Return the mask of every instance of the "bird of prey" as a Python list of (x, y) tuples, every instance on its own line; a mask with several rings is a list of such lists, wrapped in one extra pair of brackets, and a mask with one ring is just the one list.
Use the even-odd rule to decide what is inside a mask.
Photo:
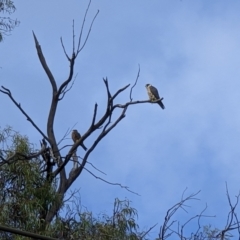
[[(72, 139), (74, 143), (80, 139), (81, 139), (81, 135), (80, 134), (77, 130), (73, 130), (72, 133)], [(84, 143), (82, 143), (80, 144), (85, 151), (87, 150), (86, 145), (85, 147)]]
[(149, 96), (150, 101), (154, 101), (161, 100), (157, 102), (155, 103), (159, 104), (162, 109), (166, 108), (165, 107), (163, 103), (162, 102), (157, 89), (153, 86), (150, 84), (146, 84), (145, 86), (147, 90), (147, 92)]

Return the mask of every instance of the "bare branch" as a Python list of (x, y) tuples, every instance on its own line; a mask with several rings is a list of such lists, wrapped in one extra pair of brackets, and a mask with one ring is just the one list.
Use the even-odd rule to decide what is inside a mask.
[(136, 86), (138, 79), (140, 75), (140, 66), (139, 64), (139, 68), (138, 72), (137, 77), (134, 84), (131, 88), (130, 93), (130, 100), (132, 103), (133, 98), (132, 100), (132, 91), (135, 86)]
[(78, 43), (77, 52), (80, 48), (82, 35), (83, 34), (83, 30), (87, 14), (91, 4), (91, 0), (90, 0), (86, 10), (85, 13), (81, 29), (78, 41)]
[[(221, 230), (219, 234), (217, 236), (221, 237), (221, 239), (224, 239), (226, 235), (226, 233), (228, 233), (233, 230), (237, 229), (239, 234), (239, 240), (240, 238), (240, 222), (238, 220), (237, 214), (235, 212), (237, 206), (239, 202), (240, 192), (236, 197), (236, 203), (234, 205), (232, 204), (228, 190), (228, 187), (226, 182), (226, 189), (227, 197), (230, 208), (230, 210), (228, 214), (227, 223), (225, 227), (225, 229)], [(236, 220), (235, 221), (235, 222), (232, 221)]]
[[(230, 231), (237, 230), (240, 238), (240, 223), (237, 216), (236, 209), (240, 197), (240, 193), (236, 196), (236, 200), (235, 204), (232, 204), (226, 183), (226, 189), (228, 201), (230, 208), (229, 212), (226, 227), (222, 230), (214, 229), (214, 231), (207, 232), (203, 231), (200, 231), (201, 227), (200, 220), (204, 217), (216, 217), (202, 214), (207, 210), (207, 204), (200, 214), (194, 216), (187, 220), (181, 227), (179, 223), (178, 224), (177, 230), (170, 228), (176, 221), (170, 221), (173, 215), (180, 208), (184, 210), (187, 205), (185, 203), (190, 200), (200, 200), (195, 197), (200, 192), (191, 195), (187, 197), (184, 197), (185, 190), (182, 195), (181, 201), (168, 210), (163, 224), (160, 228), (159, 239), (164, 240), (173, 234), (176, 234), (181, 240), (210, 239), (219, 239), (223, 240), (233, 236)], [(192, 232), (190, 237), (184, 236), (184, 230), (187, 224), (197, 218), (198, 220), (198, 227), (196, 232)]]
[(75, 191), (71, 191), (70, 195), (69, 193), (70, 196), (62, 202), (65, 203), (66, 203), (73, 198), (74, 198), (75, 194), (78, 193), (79, 193), (80, 189), (75, 190), (77, 189), (73, 190)]
[(73, 34), (72, 32), (73, 36), (72, 37), (73, 39), (73, 46), (72, 53), (75, 53), (75, 38), (74, 25), (74, 20), (73, 18), (72, 30)]
[(104, 179), (97, 176), (90, 171), (84, 167), (85, 170), (97, 179), (98, 179), (102, 181), (111, 185), (115, 185), (120, 186), (120, 187), (125, 189), (130, 192), (139, 196), (141, 196), (139, 194), (130, 190), (129, 187), (121, 185), (120, 183), (114, 183), (107, 181)]
[(76, 57), (75, 53), (73, 53), (71, 58), (70, 61), (70, 67), (68, 79), (62, 83), (57, 92), (56, 97), (59, 100), (61, 100), (61, 98), (59, 98), (62, 93), (63, 95), (63, 93), (67, 86), (70, 82), (72, 79), (74, 71), (74, 66)]
[(200, 223), (200, 219), (203, 217), (217, 217), (215, 216), (204, 215), (202, 214), (206, 211), (207, 207), (207, 203), (205, 207), (201, 212), (201, 213), (192, 217), (183, 224), (181, 228), (181, 235), (179, 236), (183, 237), (184, 236), (183, 231), (186, 225), (193, 220), (193, 219), (198, 218), (198, 228), (196, 232), (196, 233), (193, 234), (197, 236), (198, 233), (201, 227)]
[(204, 216), (203, 214), (206, 210), (208, 206), (207, 207), (207, 203), (205, 207), (200, 214), (198, 216), (198, 230), (196, 232), (196, 236), (200, 230), (201, 229), (200, 220), (202, 216), (205, 217), (217, 217), (215, 215), (213, 216)]
[(1, 92), (9, 96), (9, 97), (12, 101), (17, 107), (24, 115), (27, 119), (35, 128), (42, 136), (45, 139), (50, 143), (50, 140), (49, 139), (40, 129), (29, 116), (22, 108), (19, 102), (18, 104), (15, 99), (13, 97), (10, 90), (2, 86), (1, 87), (5, 90), (1, 90), (0, 88), (0, 92)]
[(77, 75), (76, 73), (76, 76), (75, 76), (73, 81), (72, 82), (71, 86), (67, 89), (68, 84), (64, 86), (64, 89), (63, 87), (61, 94), (62, 94), (61, 98), (60, 95), (58, 99), (59, 101), (62, 100), (67, 92), (70, 91), (76, 79)]
[[(63, 137), (62, 136), (62, 140), (61, 138), (60, 141), (56, 144), (59, 145), (65, 138), (66, 140), (66, 135), (67, 137), (70, 133), (71, 131), (72, 130), (68, 128)], [(70, 146), (72, 145), (67, 145)], [(61, 149), (62, 149), (62, 148), (61, 147)], [(59, 150), (60, 152), (60, 149)]]
[(120, 89), (113, 95), (112, 100), (113, 100), (122, 92), (131, 85), (129, 84), (124, 87)]
[(93, 119), (92, 120), (91, 127), (89, 128), (93, 128), (96, 120), (97, 108), (98, 107), (97, 103), (95, 103), (94, 110)]
[[(67, 58), (70, 62), (70, 66), (69, 75), (67, 79), (62, 83), (57, 92), (56, 97), (58, 100), (58, 101), (62, 100), (65, 94), (70, 90), (72, 86), (67, 90), (66, 89), (68, 85), (71, 81), (73, 76), (75, 60), (80, 51), (83, 49), (87, 41), (91, 31), (92, 26), (99, 12), (99, 10), (96, 14), (93, 19), (91, 24), (87, 35), (83, 45), (82, 47), (80, 46), (81, 42), (81, 39), (85, 22), (86, 18), (91, 2), (91, 0), (90, 0), (87, 8), (85, 14), (84, 19), (82, 24), (82, 28), (80, 33), (78, 45), (76, 54), (75, 51), (75, 40), (74, 23), (74, 19), (73, 22), (72, 28), (73, 30), (73, 44), (72, 57), (70, 58), (67, 54), (65, 48), (63, 44), (62, 37), (61, 39), (61, 43), (65, 54)], [(62, 97), (59, 96), (62, 94)]]
[[(177, 221), (172, 221), (170, 224), (169, 222), (174, 214), (175, 214), (178, 209), (180, 208), (186, 211), (184, 208), (185, 201), (186, 202), (190, 200), (200, 200), (194, 197), (200, 193), (200, 191), (199, 191), (196, 193), (194, 193), (185, 198), (184, 199), (184, 194), (186, 190), (186, 188), (182, 194), (181, 201), (176, 204), (167, 211), (163, 225), (160, 227), (160, 231), (159, 236), (161, 240), (163, 240), (165, 239), (173, 233), (173, 231), (169, 228)], [(166, 232), (169, 230), (170, 230), (170, 235)]]
[[(143, 100), (141, 101), (136, 101), (128, 102), (124, 104), (117, 104), (112, 107), (115, 108), (124, 108), (129, 106), (130, 105), (138, 104), (145, 103), (156, 103), (161, 100), (154, 101), (148, 100)], [(163, 99), (162, 97), (161, 101)]]
[(41, 46), (40, 46), (36, 36), (35, 35), (34, 31), (33, 34), (36, 48), (37, 50), (38, 56), (42, 66), (46, 73), (50, 81), (54, 92), (57, 91), (57, 87), (56, 82), (47, 64), (41, 49)]
[(141, 237), (142, 240), (155, 226), (159, 223), (156, 223), (156, 224), (149, 228), (149, 230), (144, 233)]
[(98, 10), (93, 19), (89, 29), (88, 33), (84, 42), (81, 48), (80, 49), (78, 48), (80, 50), (78, 50), (76, 55), (78, 55), (78, 53), (82, 51), (82, 50), (85, 46), (90, 34), (93, 24), (99, 12), (99, 10)]
[[(69, 135), (72, 130), (73, 130), (77, 123), (76, 123), (70, 128), (72, 129), (67, 129), (67, 130), (63, 137), (62, 138), (57, 144), (58, 146), (65, 138), (66, 140), (66, 136)], [(70, 145), (66, 145), (60, 148), (59, 151), (59, 152), (63, 149), (70, 146), (74, 146), (71, 144)]]
[(85, 13), (81, 29), (78, 41), (78, 45), (76, 55), (76, 57), (79, 53), (84, 47), (89, 37), (93, 24), (99, 12), (99, 10), (98, 10), (93, 19), (90, 26), (88, 33), (82, 46), (81, 48), (81, 41), (84, 27), (87, 14), (91, 4), (91, 0), (90, 0), (87, 8), (85, 12)]
[(60, 39), (63, 50), (65, 55), (70, 62), (71, 60), (69, 56), (68, 56), (64, 46), (62, 36)]
[[(58, 97), (57, 92), (58, 94), (56, 82), (46, 62), (42, 52), (41, 48), (35, 35), (33, 31), (33, 34), (37, 51), (41, 64), (45, 71), (49, 79), (52, 86), (52, 91), (53, 89), (52, 96), (52, 100), (50, 110), (48, 117), (47, 126), (47, 131), (49, 142), (51, 146), (53, 151), (57, 156), (56, 156), (59, 162), (61, 162), (61, 157), (58, 151), (58, 149), (54, 132), (54, 127), (53, 125), (57, 107), (58, 101)], [(60, 186), (62, 182), (66, 177), (65, 174), (65, 171), (62, 171), (61, 173)]]
[(107, 77), (106, 79), (103, 78), (104, 83), (106, 88), (108, 97), (108, 101), (110, 101), (111, 97), (111, 94), (109, 88), (108, 81)]
[(89, 164), (96, 170), (105, 175), (107, 175), (107, 174), (95, 167), (92, 163), (88, 162), (87, 163)]

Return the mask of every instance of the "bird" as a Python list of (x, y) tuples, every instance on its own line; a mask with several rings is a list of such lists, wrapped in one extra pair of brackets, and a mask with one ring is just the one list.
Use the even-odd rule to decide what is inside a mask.
[[(75, 144), (79, 139), (81, 139), (81, 135), (80, 134), (77, 130), (73, 130), (72, 133), (72, 139)], [(83, 142), (80, 144), (85, 151), (87, 150), (87, 149)]]
[(146, 84), (145, 87), (146, 87), (149, 98), (150, 101), (154, 101), (161, 100), (155, 103), (159, 104), (162, 109), (165, 109), (165, 107), (163, 103), (162, 104), (162, 99), (160, 98), (157, 88), (156, 88), (150, 84)]

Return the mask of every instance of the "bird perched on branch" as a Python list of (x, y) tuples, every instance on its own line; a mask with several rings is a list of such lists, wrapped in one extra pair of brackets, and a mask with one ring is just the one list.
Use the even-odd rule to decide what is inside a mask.
[[(74, 143), (80, 139), (81, 139), (81, 135), (80, 134), (77, 130), (73, 130), (72, 133), (72, 139)], [(83, 142), (80, 144), (82, 148), (86, 151), (87, 149)]]
[(150, 84), (146, 84), (145, 86), (147, 90), (147, 92), (149, 96), (150, 101), (155, 101), (159, 100), (159, 101), (155, 103), (159, 104), (162, 109), (166, 108), (165, 107), (163, 103), (162, 104), (162, 99), (164, 98), (160, 98), (158, 91), (155, 87)]

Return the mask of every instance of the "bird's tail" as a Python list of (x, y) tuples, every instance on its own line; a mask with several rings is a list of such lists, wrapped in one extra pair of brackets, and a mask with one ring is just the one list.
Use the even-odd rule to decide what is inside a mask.
[(162, 109), (165, 109), (165, 107), (163, 103), (161, 102), (163, 101), (159, 101), (158, 103)]

